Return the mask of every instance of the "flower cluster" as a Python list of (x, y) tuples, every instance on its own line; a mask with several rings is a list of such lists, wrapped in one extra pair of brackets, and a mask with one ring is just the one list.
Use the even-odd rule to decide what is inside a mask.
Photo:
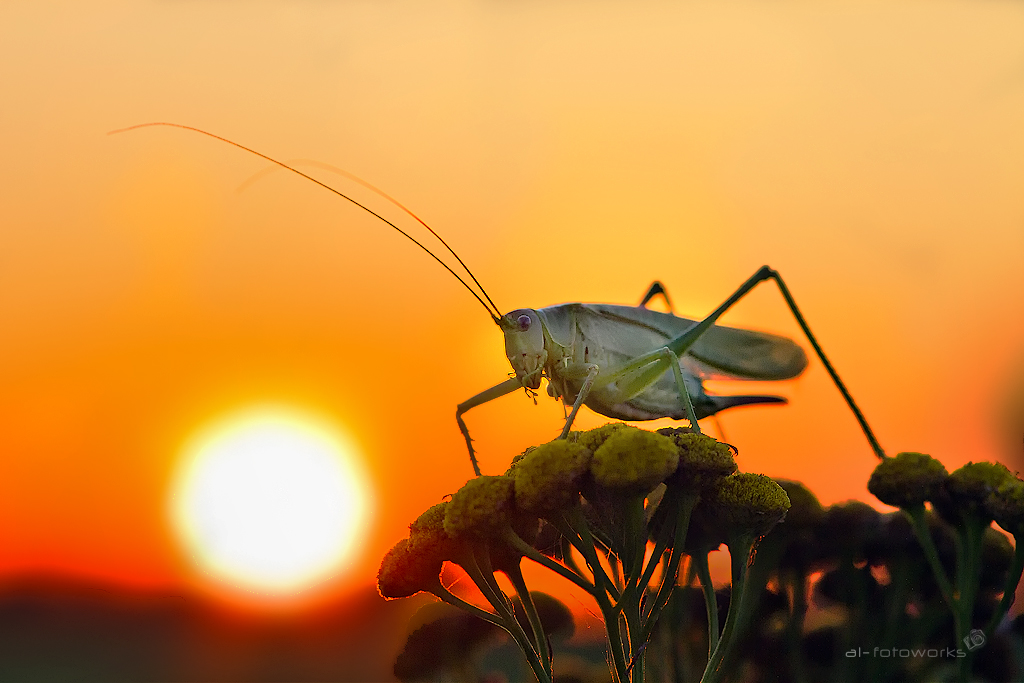
[[(900, 453), (896, 457), (883, 459), (870, 477), (868, 488), (882, 502), (901, 509), (927, 558), (937, 588), (952, 614), (958, 641), (977, 631), (989, 637), (1010, 606), (1024, 565), (1024, 483), (1002, 464), (987, 462), (970, 462), (950, 473), (933, 457), (919, 453)], [(1006, 574), (998, 605), (987, 605), (985, 590), (993, 575), (1001, 578)], [(1010, 564), (1009, 540), (990, 526), (994, 520), (1017, 540), (1011, 565), (1004, 571), (991, 571), (1003, 558)], [(961, 664), (961, 679), (969, 675), (969, 656)], [(989, 615), (978, 609), (983, 605), (991, 608)], [(935, 514), (926, 511), (926, 503), (931, 506)], [(998, 582), (987, 590), (999, 590)]]
[[(507, 631), (519, 645), (538, 680), (547, 683), (553, 675), (547, 632), (519, 568), (523, 557), (539, 563), (593, 595), (604, 616), (614, 674), (619, 682), (642, 681), (649, 641), (660, 616), (674, 592), (691, 517), (709, 521), (703, 533), (726, 541), (734, 557), (734, 586), (742, 586), (749, 558), (758, 541), (783, 519), (791, 504), (785, 489), (766, 476), (736, 473), (735, 448), (684, 428), (650, 432), (622, 424), (611, 424), (532, 448), (516, 458), (504, 476), (481, 476), (469, 481), (446, 502), (433, 506), (410, 525), (410, 535), (385, 555), (377, 581), (382, 596), (397, 599), (423, 590)], [(455, 597), (441, 585), (439, 577), (444, 561), (459, 565), (476, 585), (487, 604), (487, 609)], [(731, 631), (738, 629), (742, 610), (738, 600), (730, 609), (718, 647), (712, 651), (705, 681), (718, 678)], [(514, 601), (501, 590), (494, 577), (496, 570), (506, 574), (515, 589)]]
[[(1010, 680), (1024, 672), (1024, 657), (1014, 670), (1006, 634), (994, 632), (1006, 613), (1024, 569), (1024, 483), (999, 463), (970, 463), (951, 472), (931, 456), (913, 452), (882, 459), (867, 485), (880, 501), (900, 509), (886, 515), (860, 500), (825, 506), (801, 483), (737, 471), (734, 447), (688, 429), (643, 430), (623, 424), (610, 424), (531, 448), (515, 458), (505, 475), (474, 478), (444, 502), (430, 508), (410, 525), (410, 534), (385, 556), (379, 576), (380, 594), (392, 599), (426, 591), (461, 609), (412, 634), (394, 672), (404, 681), (437, 676), (440, 667), (456, 677), (473, 678), (472, 651), (497, 640), (483, 634), (507, 630), (539, 682), (554, 681), (551, 642), (569, 612), (554, 599), (530, 592), (519, 568), (524, 558), (544, 566), (592, 595), (606, 624), (607, 658), (570, 671), (560, 663), (560, 677), (607, 681), (606, 660), (616, 683), (650, 680), (835, 680), (920, 681), (940, 678)], [(449, 593), (438, 580), (445, 562), (460, 566), (485, 601), (473, 604)], [(857, 655), (860, 651), (898, 652), (946, 648), (987, 641), (984, 659), (961, 647), (955, 660)], [(731, 584), (716, 591), (711, 580), (708, 555), (725, 545), (731, 560)], [(464, 639), (464, 649), (431, 644), (467, 631), (480, 618), (492, 626)], [(506, 596), (495, 579), (495, 572), (505, 573), (515, 592)]]

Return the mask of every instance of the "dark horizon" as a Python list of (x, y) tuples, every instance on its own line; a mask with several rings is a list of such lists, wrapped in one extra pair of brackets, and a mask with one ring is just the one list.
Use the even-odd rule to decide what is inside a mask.
[(95, 580), (48, 574), (25, 573), (0, 580), (0, 681), (214, 681), (393, 681), (392, 664), (404, 641), (406, 624), (424, 600), (385, 601), (369, 586), (337, 599), (286, 612), (238, 608), (194, 592), (133, 588)]

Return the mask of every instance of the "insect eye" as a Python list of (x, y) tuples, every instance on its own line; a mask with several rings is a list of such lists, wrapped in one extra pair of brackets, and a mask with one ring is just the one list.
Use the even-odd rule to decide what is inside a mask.
[(529, 330), (531, 323), (531, 319), (529, 315), (524, 314), (518, 317), (517, 321), (519, 328), (519, 330), (524, 332)]

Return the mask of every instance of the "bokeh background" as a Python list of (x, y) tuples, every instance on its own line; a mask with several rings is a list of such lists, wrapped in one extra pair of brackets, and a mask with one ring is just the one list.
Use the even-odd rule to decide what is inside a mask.
[[(679, 313), (702, 317), (764, 262), (778, 268), (887, 449), (931, 452), (951, 469), (973, 459), (998, 459), (1019, 470), (1024, 430), (1024, 4), (1018, 0), (850, 2), (312, 2), (7, 2), (0, 4), (0, 621), (8, 677), (60, 674), (160, 679), (386, 679), (413, 603), (381, 605), (372, 588), (377, 563), (417, 514), (460, 486), (472, 472), (453, 415), (455, 404), (507, 377), (501, 336), (460, 284), (390, 228), (319, 188), (226, 145), (180, 130), (153, 128), (108, 137), (110, 130), (157, 120), (202, 127), (309, 170), (411, 229), (416, 223), (361, 187), (306, 161), (337, 165), (380, 187), (417, 212), (451, 243), (503, 310), (575, 301), (635, 304), (653, 278), (665, 282)], [(366, 542), (337, 576), (285, 604), (241, 594), (204, 577), (178, 542), (166, 516), (170, 482), (188, 437), (226, 412), (271, 400), (332, 419), (357, 443), (374, 502)], [(767, 389), (790, 397), (789, 407), (736, 410), (720, 420), (744, 470), (804, 480), (825, 503), (860, 497), (876, 460), (825, 373), (815, 361), (800, 379)], [(514, 454), (558, 434), (561, 406), (514, 394), (467, 414), (486, 472), (502, 472)], [(799, 337), (779, 294), (763, 284), (723, 321)]]

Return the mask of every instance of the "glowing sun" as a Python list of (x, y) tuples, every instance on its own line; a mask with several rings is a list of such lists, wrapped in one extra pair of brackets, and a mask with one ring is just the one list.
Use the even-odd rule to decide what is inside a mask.
[(221, 580), (250, 591), (268, 594), (293, 594), (345, 569), (352, 561), (367, 525), (368, 489), (352, 446), (331, 426), (296, 411), (274, 408), (259, 408), (232, 415), (203, 430), (187, 445), (171, 495), (171, 512), (176, 530), (201, 569)]

